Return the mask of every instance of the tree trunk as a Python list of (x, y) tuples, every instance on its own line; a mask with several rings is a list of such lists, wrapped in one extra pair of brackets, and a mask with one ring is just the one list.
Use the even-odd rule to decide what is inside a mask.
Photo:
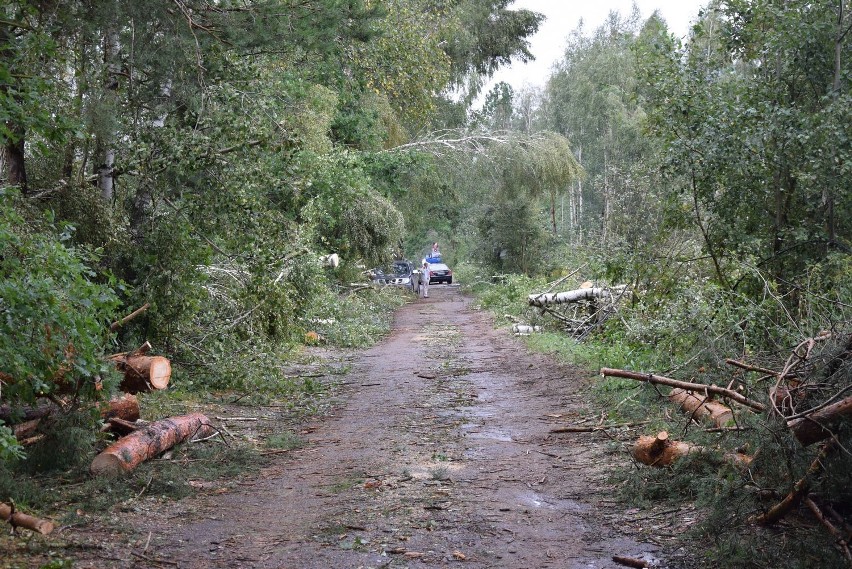
[(109, 446), (96, 457), (89, 468), (94, 475), (117, 475), (131, 471), (142, 462), (158, 455), (168, 449), (185, 440), (196, 436), (205, 437), (215, 433), (207, 417), (200, 412), (161, 420), (153, 423), (128, 435)]
[(54, 530), (54, 525), (51, 521), (44, 520), (25, 514), (18, 512), (13, 512), (11, 506), (5, 503), (0, 503), (0, 519), (9, 523), (14, 527), (23, 527), (32, 531), (45, 535), (49, 534)]
[(145, 391), (165, 389), (169, 383), (171, 372), (170, 360), (161, 356), (148, 356), (132, 352), (128, 354), (120, 354), (109, 357), (115, 364), (118, 370), (125, 375), (120, 387), (124, 392), (135, 393)]
[(827, 406), (803, 417), (791, 420), (786, 423), (788, 427), (804, 447), (832, 436), (831, 428), (839, 422), (852, 416), (852, 397), (848, 397), (833, 404)]
[(585, 288), (570, 291), (566, 291), (558, 293), (546, 293), (532, 294), (528, 296), (528, 304), (531, 306), (543, 307), (550, 304), (562, 304), (581, 301), (579, 300), (589, 300), (607, 295), (611, 289), (603, 288)]
[(669, 399), (672, 403), (678, 404), (685, 413), (689, 413), (692, 417), (701, 419), (709, 422), (720, 428), (728, 426), (734, 419), (732, 410), (728, 407), (718, 402), (710, 400), (705, 396), (694, 393), (690, 391), (679, 388), (675, 388), (670, 392)]

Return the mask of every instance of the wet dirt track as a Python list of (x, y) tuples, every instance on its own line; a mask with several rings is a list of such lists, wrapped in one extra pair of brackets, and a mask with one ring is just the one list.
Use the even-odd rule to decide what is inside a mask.
[(333, 414), (310, 425), (306, 446), (282, 457), (260, 477), (245, 482), (230, 493), (188, 499), (184, 513), (171, 519), (167, 532), (160, 523), (138, 528), (143, 535), (151, 532), (151, 550), (174, 567), (308, 568), (411, 567), (604, 568), (621, 567), (610, 560), (613, 555), (652, 559), (658, 555), (655, 545), (632, 542), (604, 520), (614, 516), (603, 467), (610, 458), (602, 440), (550, 434), (550, 429), (582, 416), (584, 373), (529, 352), (504, 330), (494, 330), (486, 314), (472, 310), (456, 287), (433, 286), (430, 297), (400, 308), (390, 337), (358, 357), (346, 378), (343, 401)]

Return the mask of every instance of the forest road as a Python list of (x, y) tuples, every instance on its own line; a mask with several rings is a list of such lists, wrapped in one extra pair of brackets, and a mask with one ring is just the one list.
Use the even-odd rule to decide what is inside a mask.
[(495, 330), (487, 314), (471, 309), (469, 300), (455, 286), (433, 286), (430, 297), (405, 305), (396, 314), (391, 335), (379, 344), (359, 354), (346, 378), (342, 402), (333, 412), (309, 425), (306, 445), (281, 457), (258, 477), (228, 493), (197, 497), (190, 513), (171, 520), (167, 535), (154, 527), (157, 556), (180, 568), (399, 568), (404, 567), (531, 568), (613, 568), (613, 554), (651, 560), (659, 553), (654, 545), (637, 543), (611, 526), (613, 504), (606, 481), (605, 463), (625, 458), (606, 453), (607, 441), (595, 436), (550, 434), (550, 429), (585, 416), (581, 390), (590, 374), (530, 352), (504, 330)]

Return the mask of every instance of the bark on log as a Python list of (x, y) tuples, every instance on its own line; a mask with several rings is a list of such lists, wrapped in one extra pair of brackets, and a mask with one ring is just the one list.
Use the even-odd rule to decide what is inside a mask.
[(144, 461), (156, 456), (188, 438), (209, 436), (215, 433), (207, 417), (199, 413), (194, 413), (188, 415), (173, 417), (152, 423), (145, 428), (136, 431), (109, 446), (96, 457), (89, 468), (94, 475), (116, 475), (128, 472)]
[(852, 414), (852, 397), (848, 397), (805, 416), (787, 422), (788, 427), (804, 447), (832, 436), (831, 428), (841, 421), (849, 418)]
[(166, 358), (161, 356), (155, 356), (139, 355), (132, 352), (128, 354), (121, 354), (111, 357), (118, 370), (125, 375), (120, 387), (124, 392), (135, 393), (146, 391), (164, 389), (168, 386), (171, 373), (170, 361)]
[(600, 373), (604, 376), (610, 376), (619, 377), (660, 384), (692, 391), (711, 393), (729, 398), (741, 404), (762, 412), (766, 409), (765, 405), (752, 400), (733, 390), (712, 385), (707, 385), (680, 381), (657, 375), (610, 368), (601, 368)]
[(709, 422), (720, 428), (728, 426), (733, 420), (733, 413), (730, 408), (718, 402), (710, 400), (705, 396), (696, 394), (690, 391), (678, 388), (675, 388), (670, 392), (669, 399), (672, 403), (679, 405), (682, 410), (692, 416)]
[(13, 407), (9, 405), (4, 405), (0, 406), (0, 418), (6, 425), (10, 425), (16, 422), (23, 422), (44, 417), (59, 409), (55, 405), (49, 402), (43, 401), (38, 404), (34, 407), (26, 406), (19, 408)]
[[(43, 418), (54, 412), (61, 413), (61, 409), (53, 403), (36, 407), (26, 407), (20, 410), (25, 420), (15, 424), (11, 422), (12, 415), (10, 407), (6, 406), (0, 410), (0, 419), (4, 419), (4, 423), (11, 424), (16, 438), (23, 444), (35, 442), (39, 438), (34, 436)], [(132, 422), (138, 420), (140, 416), (139, 405), (135, 395), (125, 394), (120, 397), (103, 403), (100, 408), (101, 417), (106, 421), (117, 418)]]
[(9, 523), (14, 527), (22, 527), (41, 534), (46, 535), (50, 534), (54, 528), (53, 522), (18, 512), (12, 512), (12, 507), (5, 503), (0, 503), (0, 519)]
[(113, 418), (117, 418), (132, 422), (140, 419), (140, 411), (138, 399), (134, 394), (122, 394), (119, 398), (108, 401), (101, 408), (101, 415), (105, 421)]
[(678, 459), (690, 453), (701, 449), (684, 442), (670, 440), (666, 431), (661, 431), (655, 436), (640, 436), (633, 448), (632, 453), (635, 459), (644, 464), (657, 467), (670, 466)]

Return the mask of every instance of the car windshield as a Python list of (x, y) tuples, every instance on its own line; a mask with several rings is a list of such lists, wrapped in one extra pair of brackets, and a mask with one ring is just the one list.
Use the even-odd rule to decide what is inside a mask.
[(436, 263), (430, 265), (430, 270), (435, 271), (444, 271), (448, 270), (448, 266), (444, 264)]
[(409, 266), (405, 263), (395, 263), (387, 267), (382, 268), (381, 271), (385, 274), (390, 274), (405, 275), (409, 273)]

